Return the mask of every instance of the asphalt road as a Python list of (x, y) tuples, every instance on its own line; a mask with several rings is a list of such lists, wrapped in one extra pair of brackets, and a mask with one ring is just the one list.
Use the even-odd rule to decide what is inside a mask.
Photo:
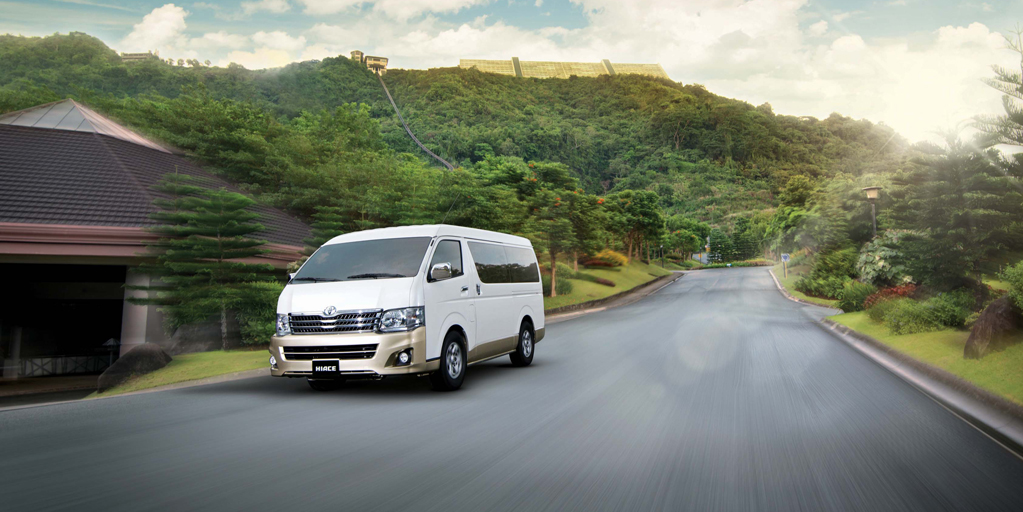
[(1023, 462), (937, 404), (814, 326), (811, 319), (827, 311), (790, 302), (779, 294), (765, 269), (727, 269), (696, 272), (637, 303), (551, 325), (531, 367), (513, 369), (504, 359), (471, 367), (464, 388), (454, 393), (433, 393), (424, 378), (360, 384), (335, 393), (315, 393), (301, 380), (260, 378), (172, 391), (0, 412), (0, 507), (4, 510), (406, 510), (429, 511), (468, 510), (584, 511), (599, 510), (1023, 510)]

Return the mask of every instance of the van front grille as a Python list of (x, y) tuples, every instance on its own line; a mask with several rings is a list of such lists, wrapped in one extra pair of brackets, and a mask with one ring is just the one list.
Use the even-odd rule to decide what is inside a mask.
[(337, 359), (345, 360), (372, 359), (376, 352), (377, 344), (359, 345), (323, 346), (284, 346), (284, 359), (289, 360)]
[(331, 316), (327, 316), (316, 314), (301, 314), (291, 313), (290, 318), (291, 326), (293, 334), (317, 334), (370, 332), (376, 329), (382, 310), (372, 310), (370, 311), (347, 311), (339, 312)]

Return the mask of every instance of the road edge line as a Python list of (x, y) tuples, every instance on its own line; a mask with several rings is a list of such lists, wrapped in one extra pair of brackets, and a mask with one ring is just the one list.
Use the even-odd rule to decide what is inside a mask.
[(813, 323), (868, 359), (904, 381), (1000, 445), (1018, 458), (1023, 459), (1023, 407), (994, 394), (946, 371), (906, 355), (876, 339), (856, 331), (827, 318), (822, 318)]

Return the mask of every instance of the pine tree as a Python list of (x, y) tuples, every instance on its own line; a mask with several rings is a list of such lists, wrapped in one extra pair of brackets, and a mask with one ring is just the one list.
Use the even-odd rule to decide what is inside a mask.
[(941, 289), (953, 289), (969, 283), (963, 278), (971, 277), (979, 283), (984, 272), (995, 272), (998, 263), (1023, 244), (1023, 210), (1019, 179), (1006, 175), (997, 150), (979, 150), (950, 135), (947, 139), (947, 148), (942, 155), (932, 158), (920, 170), (900, 176), (896, 183), (901, 186), (895, 193), (898, 199), (894, 213), (901, 224), (911, 227), (913, 231), (905, 237), (913, 277)]
[(167, 316), (169, 328), (204, 321), (219, 313), (222, 347), (227, 349), (227, 316), (243, 299), (248, 283), (273, 280), (271, 265), (245, 263), (240, 260), (268, 252), (260, 247), (266, 242), (248, 237), (254, 233), (262, 230), (263, 226), (254, 222), (259, 215), (246, 209), (255, 203), (250, 197), (223, 189), (213, 190), (194, 185), (191, 176), (172, 174), (167, 176), (153, 189), (166, 196), (153, 201), (160, 210), (150, 216), (161, 224), (148, 230), (160, 236), (157, 240), (147, 245), (157, 262), (141, 266), (143, 270), (158, 278), (159, 282), (143, 288), (155, 295), (145, 299), (132, 299), (132, 303), (160, 305)]
[(551, 297), (557, 297), (556, 283), (557, 259), (557, 253), (570, 251), (577, 243), (571, 222), (568, 217), (568, 206), (562, 202), (561, 194), (571, 194), (570, 190), (557, 192), (546, 190), (540, 190), (532, 199), (530, 209), (532, 214), (527, 223), (528, 236), (533, 240), (535, 249), (545, 250), (549, 253), (551, 278)]
[(313, 221), (310, 225), (312, 237), (302, 241), (307, 245), (302, 252), (307, 256), (310, 255), (331, 239), (345, 232), (345, 227), (347, 219), (342, 208), (334, 206), (316, 206), (317, 213), (312, 215)]

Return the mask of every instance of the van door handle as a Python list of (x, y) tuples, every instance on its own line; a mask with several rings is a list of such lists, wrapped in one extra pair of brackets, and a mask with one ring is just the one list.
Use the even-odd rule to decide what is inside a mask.
[(468, 292), (469, 288), (468, 286), (464, 286), (461, 288), (461, 292)]
[(478, 282), (476, 285), (477, 296), (481, 294), (481, 286)]

